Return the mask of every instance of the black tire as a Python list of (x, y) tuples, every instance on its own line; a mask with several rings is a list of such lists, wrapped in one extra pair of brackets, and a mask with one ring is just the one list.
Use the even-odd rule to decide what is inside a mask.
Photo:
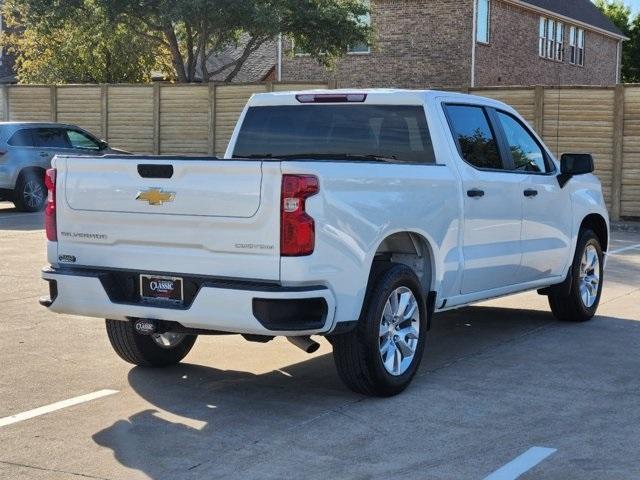
[[(427, 322), (424, 296), (419, 280), (411, 269), (404, 265), (387, 263), (375, 266), (371, 276), (361, 315), (356, 328), (351, 332), (330, 337), (333, 348), (333, 354), (338, 373), (344, 384), (354, 392), (370, 396), (387, 397), (399, 394), (409, 386), (419, 367), (425, 347)], [(388, 372), (384, 365), (380, 350), (380, 324), (386, 303), (392, 293), (399, 287), (406, 287), (411, 291), (417, 301), (420, 327), (416, 349), (412, 362), (403, 375), (395, 376)]]
[(136, 332), (133, 321), (118, 321), (106, 319), (106, 326), (107, 333), (112, 346), (116, 353), (125, 361), (132, 364), (145, 367), (167, 367), (180, 363), (191, 350), (197, 338), (197, 335), (186, 335), (180, 343), (170, 348), (161, 346), (150, 336), (142, 335)]
[(47, 195), (47, 190), (44, 181), (44, 173), (34, 170), (27, 170), (19, 175), (15, 189), (12, 195), (12, 199), (16, 209), (22, 212), (38, 212), (43, 210), (46, 203)]
[[(585, 229), (580, 234), (577, 244), (576, 251), (571, 269), (571, 287), (567, 294), (566, 288), (552, 288), (549, 295), (549, 304), (554, 315), (559, 321), (584, 322), (591, 320), (595, 316), (600, 302), (603, 284), (603, 254), (601, 244), (597, 235), (591, 229)], [(594, 247), (597, 253), (599, 274), (599, 282), (595, 302), (592, 306), (587, 306), (581, 297), (581, 266), (583, 257), (586, 250), (590, 247)]]

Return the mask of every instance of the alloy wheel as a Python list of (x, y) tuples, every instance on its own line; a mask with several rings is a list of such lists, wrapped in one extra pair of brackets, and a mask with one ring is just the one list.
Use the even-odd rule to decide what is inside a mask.
[(598, 297), (600, 282), (600, 262), (597, 249), (592, 245), (588, 245), (585, 249), (581, 262), (579, 278), (580, 297), (585, 307), (590, 308), (596, 303)]
[(401, 376), (408, 370), (412, 363), (418, 346), (420, 330), (420, 311), (417, 300), (412, 291), (406, 287), (399, 287), (391, 293), (385, 305), (380, 322), (379, 337), (379, 350), (384, 366), (388, 373), (394, 376)]

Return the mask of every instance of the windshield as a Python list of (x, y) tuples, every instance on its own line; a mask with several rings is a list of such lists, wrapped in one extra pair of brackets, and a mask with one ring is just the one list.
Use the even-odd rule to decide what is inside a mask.
[(394, 161), (404, 163), (436, 163), (423, 107), (417, 106), (352, 105), (312, 105), (253, 107), (249, 109), (241, 128), (234, 152), (234, 158), (293, 158), (359, 160)]

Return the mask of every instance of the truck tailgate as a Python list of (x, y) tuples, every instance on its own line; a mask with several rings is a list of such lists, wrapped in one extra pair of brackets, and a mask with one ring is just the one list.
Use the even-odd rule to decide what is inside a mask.
[(279, 194), (281, 180), (280, 165), (275, 162), (220, 160), (125, 157), (91, 158), (62, 157), (54, 159), (58, 173), (58, 260), (74, 260), (77, 265), (147, 271), (180, 273), (220, 277), (279, 280)]

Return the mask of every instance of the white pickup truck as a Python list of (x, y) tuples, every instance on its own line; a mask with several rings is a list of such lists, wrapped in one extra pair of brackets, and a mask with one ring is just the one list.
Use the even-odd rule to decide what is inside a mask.
[(47, 175), (49, 194), (46, 216), (49, 263), (42, 276), (50, 284), (50, 296), (40, 302), (54, 312), (103, 318), (114, 350), (127, 362), (144, 366), (168, 366), (182, 361), (199, 335), (236, 333), (263, 342), (282, 335), (310, 353), (318, 347), (310, 335), (326, 336), (332, 344), (338, 373), (349, 388), (366, 395), (389, 396), (404, 390), (419, 367), (433, 313), (534, 289), (549, 297), (552, 312), (561, 320), (586, 321), (594, 316), (601, 296), (605, 254), (609, 240), (609, 219), (591, 155), (567, 154), (559, 161), (513, 108), (494, 100), (446, 92), (389, 90), (339, 91), (258, 94), (252, 97), (240, 118), (224, 159), (151, 156), (56, 157)]

